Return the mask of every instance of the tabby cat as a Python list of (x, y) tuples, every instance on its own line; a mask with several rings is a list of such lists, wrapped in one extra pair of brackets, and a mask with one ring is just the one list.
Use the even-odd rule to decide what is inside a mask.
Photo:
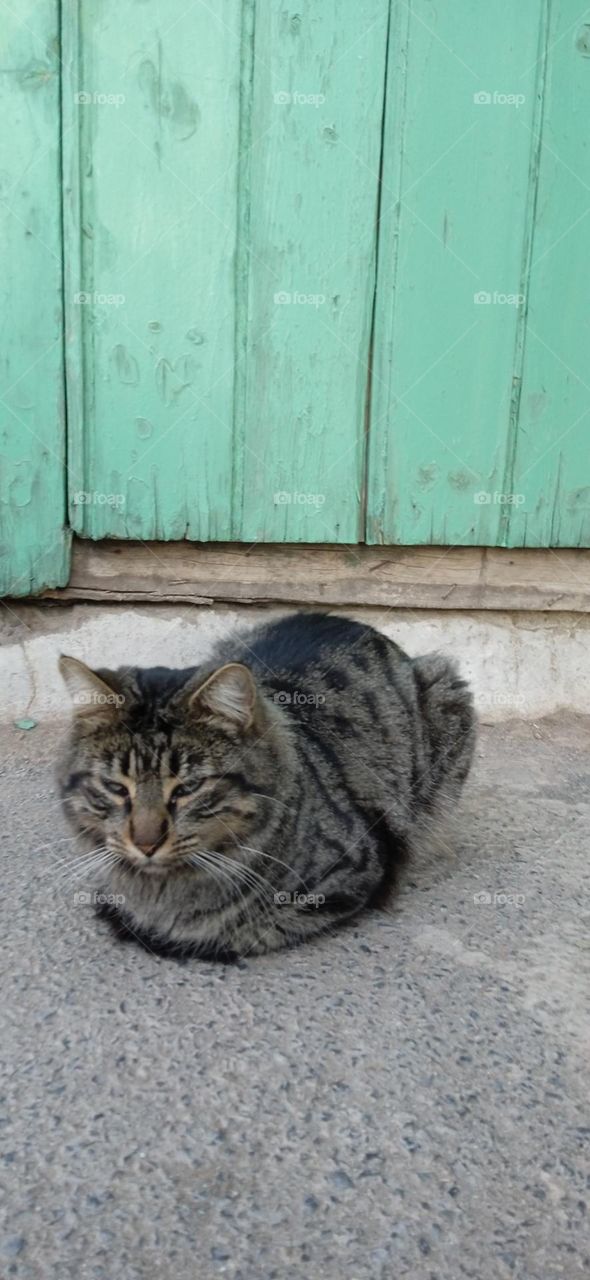
[(376, 630), (345, 617), (319, 613), (297, 613), (243, 632), (219, 645), (206, 664), (185, 670), (129, 668), (93, 671), (76, 659), (62, 656), (59, 667), (73, 696), (75, 714), (60, 776), (63, 803), (86, 851), (79, 865), (96, 874), (109, 917), (121, 937), (134, 938), (155, 953), (228, 960), (273, 951), (314, 937), (381, 899), (406, 853), (420, 843), (419, 833), (455, 801), (470, 767), (476, 725), (470, 692), (450, 661), (433, 655), (413, 660)]

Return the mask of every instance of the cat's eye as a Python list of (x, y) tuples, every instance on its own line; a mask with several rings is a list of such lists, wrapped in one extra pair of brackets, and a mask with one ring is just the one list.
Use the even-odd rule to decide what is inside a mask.
[(180, 784), (182, 785), (177, 786), (171, 795), (168, 803), (174, 805), (177, 801), (179, 799), (189, 796), (194, 793), (194, 788), (190, 787), (191, 786)]
[(109, 779), (101, 779), (103, 786), (113, 794), (119, 796), (127, 798), (130, 795), (128, 787), (113, 780)]

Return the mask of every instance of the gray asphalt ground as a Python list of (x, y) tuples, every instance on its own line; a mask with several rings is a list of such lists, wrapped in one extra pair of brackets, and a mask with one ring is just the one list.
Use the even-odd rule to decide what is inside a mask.
[(84, 884), (60, 888), (52, 867), (65, 848), (54, 781), (55, 735), (42, 723), (29, 733), (9, 728), (2, 733), (2, 954), (4, 998), (2, 1168), (5, 1213), (0, 1248), (0, 1276), (31, 1280), (366, 1280), (458, 1280), (573, 1280), (588, 1274), (588, 1074), (590, 1062), (588, 903), (590, 807), (590, 728), (582, 721), (550, 721), (485, 729), (463, 807), (462, 831), (456, 850), (412, 868), (390, 914), (373, 914), (332, 938), (294, 952), (247, 961), (238, 968), (176, 964), (115, 943), (89, 907), (74, 901)]

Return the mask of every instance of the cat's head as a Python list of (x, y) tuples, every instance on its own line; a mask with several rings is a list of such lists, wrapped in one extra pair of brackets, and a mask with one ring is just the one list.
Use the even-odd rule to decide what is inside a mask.
[(280, 716), (258, 690), (250, 670), (240, 663), (229, 663), (216, 670), (176, 671), (161, 668), (149, 669), (93, 670), (73, 657), (62, 656), (59, 667), (72, 698), (74, 712), (68, 746), (60, 777), (63, 804), (74, 826), (93, 843), (107, 848), (126, 864), (149, 874), (160, 874), (186, 865), (191, 855), (243, 844), (259, 819), (261, 808), (274, 789), (281, 748)]

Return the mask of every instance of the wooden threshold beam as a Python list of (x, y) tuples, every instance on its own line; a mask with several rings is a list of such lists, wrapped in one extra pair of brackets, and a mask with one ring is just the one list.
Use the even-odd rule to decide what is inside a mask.
[(419, 609), (521, 610), (590, 612), (590, 550), (505, 549), (458, 547), (386, 547), (318, 545), (269, 545), (172, 543), (94, 542), (74, 539), (71, 581), (66, 588), (46, 590), (40, 598), (67, 603), (74, 601), (115, 602), (268, 604), (393, 607)]

